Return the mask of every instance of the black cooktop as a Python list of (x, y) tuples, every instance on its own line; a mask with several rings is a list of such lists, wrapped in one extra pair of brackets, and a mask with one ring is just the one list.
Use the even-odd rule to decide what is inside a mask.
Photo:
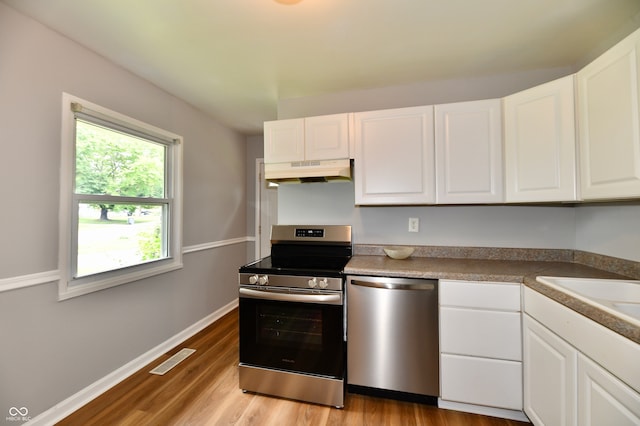
[(271, 256), (250, 263), (239, 268), (239, 273), (265, 274), (280, 275), (310, 276), (315, 277), (341, 277), (343, 269), (349, 259), (342, 259), (339, 264), (325, 265), (303, 265), (303, 268), (298, 265), (280, 264), (276, 261), (276, 265), (273, 264), (273, 257)]
[(352, 254), (352, 247), (349, 226), (310, 226), (300, 227), (293, 225), (275, 225), (272, 230), (271, 256), (259, 260), (240, 267), (239, 273), (278, 275), (288, 275), (322, 277), (341, 277), (343, 269), (350, 259)]

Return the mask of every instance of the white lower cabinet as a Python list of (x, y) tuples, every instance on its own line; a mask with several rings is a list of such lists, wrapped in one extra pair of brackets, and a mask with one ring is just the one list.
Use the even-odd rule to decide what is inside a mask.
[(576, 424), (576, 397), (574, 387), (576, 382), (577, 352), (573, 347), (528, 316), (524, 314), (523, 323), (524, 371), (524, 411), (535, 425), (548, 425), (567, 426)]
[[(529, 289), (524, 290), (525, 313), (523, 319), (524, 411), (534, 425), (559, 426), (640, 425), (640, 376), (638, 368), (640, 357), (640, 345), (622, 337), (587, 318)], [(610, 371), (617, 371), (617, 376)]]
[(527, 419), (522, 412), (522, 372), (520, 283), (480, 282), (440, 280), (439, 292), (440, 332), (440, 364), (441, 390), (440, 407), (521, 420)]
[(578, 424), (585, 426), (612, 425), (640, 425), (640, 395), (603, 368), (580, 353), (578, 359)]

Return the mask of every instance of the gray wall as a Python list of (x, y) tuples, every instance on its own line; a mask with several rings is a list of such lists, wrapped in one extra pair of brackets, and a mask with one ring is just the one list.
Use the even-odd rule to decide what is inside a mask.
[[(184, 246), (193, 246), (247, 236), (246, 142), (244, 137), (232, 131), (180, 100), (8, 7), (0, 1), (0, 134), (3, 153), (0, 157), (0, 236), (0, 280), (57, 270), (58, 256), (58, 213), (60, 149), (61, 95), (64, 91), (181, 135), (184, 139)], [(27, 407), (32, 418), (235, 300), (237, 296), (237, 267), (246, 262), (247, 243), (240, 243), (184, 254), (184, 269), (61, 302), (57, 301), (57, 282), (0, 292), (0, 424), (11, 406)]]
[(497, 98), (573, 73), (570, 67), (528, 71), (515, 74), (507, 74), (464, 79), (443, 80), (364, 90), (336, 93), (309, 97), (282, 99), (278, 101), (278, 118), (282, 119), (348, 112), (354, 112), (436, 104), (484, 99)]

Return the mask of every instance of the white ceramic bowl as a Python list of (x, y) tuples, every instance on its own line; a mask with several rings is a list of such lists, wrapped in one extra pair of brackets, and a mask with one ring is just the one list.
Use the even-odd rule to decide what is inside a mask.
[(405, 259), (409, 257), (414, 251), (414, 247), (398, 246), (390, 246), (382, 248), (388, 257), (395, 259)]

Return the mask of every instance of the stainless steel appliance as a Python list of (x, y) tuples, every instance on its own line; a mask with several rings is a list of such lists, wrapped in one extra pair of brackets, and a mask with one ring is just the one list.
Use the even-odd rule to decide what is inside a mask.
[[(347, 276), (347, 319), (347, 365), (349, 389), (381, 390), (405, 393), (407, 397), (421, 395), (435, 397), (439, 396), (439, 349), (438, 326), (438, 280), (353, 276)], [(434, 397), (424, 402), (436, 402)]]
[(239, 271), (239, 323), (240, 345), (239, 386), (243, 390), (339, 407), (344, 406), (345, 370), (345, 336), (344, 277), (342, 271), (352, 254), (351, 227), (334, 225), (325, 226), (273, 225), (271, 237), (271, 256), (241, 267)]

